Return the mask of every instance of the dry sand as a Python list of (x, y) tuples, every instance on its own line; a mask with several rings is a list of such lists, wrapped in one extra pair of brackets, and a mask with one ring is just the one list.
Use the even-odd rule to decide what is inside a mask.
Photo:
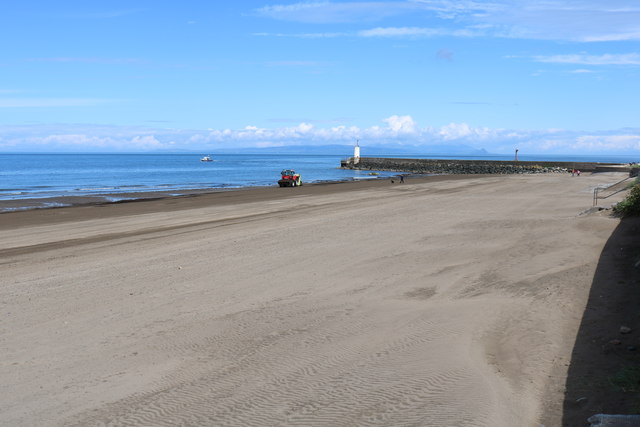
[(567, 367), (601, 250), (619, 221), (603, 213), (581, 214), (591, 206), (593, 186), (623, 179), (622, 173), (583, 175), (536, 175), (411, 179), (400, 185), (387, 181), (249, 190), (143, 202), (19, 212), (0, 215), (1, 309), (0, 424), (15, 426), (52, 425), (226, 425), (535, 426), (560, 424)]

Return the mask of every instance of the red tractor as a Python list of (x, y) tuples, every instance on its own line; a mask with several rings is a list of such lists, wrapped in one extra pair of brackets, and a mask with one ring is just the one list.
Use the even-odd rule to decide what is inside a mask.
[(301, 176), (292, 169), (286, 169), (281, 172), (281, 178), (278, 182), (280, 187), (293, 187), (302, 185)]

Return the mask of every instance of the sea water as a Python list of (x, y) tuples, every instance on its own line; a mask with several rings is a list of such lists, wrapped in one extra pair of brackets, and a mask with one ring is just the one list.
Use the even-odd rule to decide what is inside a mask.
[[(214, 189), (277, 185), (281, 169), (294, 169), (302, 175), (303, 183), (365, 179), (371, 179), (377, 177), (365, 171), (339, 169), (342, 156), (330, 155), (223, 154), (212, 156), (213, 162), (200, 161), (201, 156), (190, 154), (0, 154), (0, 200), (11, 200), (76, 196), (163, 191), (167, 192), (194, 189)], [(393, 175), (387, 172), (378, 176)]]
[[(378, 176), (366, 171), (339, 169), (340, 161), (347, 156), (331, 155), (270, 154), (214, 154), (212, 162), (201, 162), (201, 155), (191, 154), (0, 154), (0, 200), (27, 200), (73, 196), (112, 195), (161, 191), (167, 193), (196, 189), (218, 189), (257, 186), (276, 186), (282, 169), (293, 169), (302, 174), (303, 182), (311, 183), (318, 182), (370, 179), (392, 176), (394, 172), (380, 172)], [(625, 163), (639, 160), (628, 156), (518, 156), (521, 161), (535, 160), (601, 162)], [(417, 155), (385, 155), (385, 157), (436, 158), (479, 160), (513, 160), (513, 156), (499, 155), (471, 156)]]

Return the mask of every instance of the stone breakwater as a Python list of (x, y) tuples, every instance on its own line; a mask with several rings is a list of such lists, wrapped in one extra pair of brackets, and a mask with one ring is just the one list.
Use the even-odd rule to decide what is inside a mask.
[(341, 168), (378, 171), (394, 171), (421, 174), (522, 174), (545, 173), (567, 173), (576, 168), (582, 172), (629, 171), (628, 167), (619, 164), (576, 162), (521, 161), (464, 160), (426, 159), (405, 159), (361, 157), (357, 163), (351, 158), (341, 161)]

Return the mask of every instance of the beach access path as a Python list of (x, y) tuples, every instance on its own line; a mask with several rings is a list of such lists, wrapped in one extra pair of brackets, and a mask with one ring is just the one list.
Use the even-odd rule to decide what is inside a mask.
[[(395, 425), (518, 426), (561, 423), (565, 375), (600, 253), (619, 221), (605, 212), (589, 213), (594, 186), (620, 181), (620, 172), (573, 176), (561, 174), (411, 178), (403, 184), (382, 180), (285, 188), (263, 188), (148, 201), (7, 213), (0, 215), (1, 310), (0, 424), (16, 426), (51, 425), (238, 425)], [(624, 197), (622, 193), (605, 201), (608, 205)]]

